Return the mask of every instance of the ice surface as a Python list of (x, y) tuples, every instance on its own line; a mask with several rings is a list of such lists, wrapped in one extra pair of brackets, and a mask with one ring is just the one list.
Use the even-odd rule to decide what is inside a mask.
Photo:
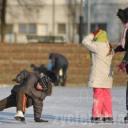
[[(115, 87), (112, 89), (113, 103), (113, 115), (115, 123), (111, 124), (103, 124), (105, 123), (98, 124), (94, 124), (88, 123), (89, 120), (91, 116), (92, 96), (92, 91), (90, 88), (78, 87), (70, 88), (72, 87), (54, 87), (52, 96), (46, 98), (44, 102), (44, 106), (42, 116), (42, 118), (47, 119), (50, 121), (47, 123), (35, 123), (33, 119), (33, 108), (31, 107), (27, 109), (25, 117), (26, 117), (26, 123), (20, 123), (22, 122), (15, 121), (14, 117), (16, 109), (14, 108), (10, 108), (0, 112), (0, 128), (128, 128), (128, 124), (123, 124), (123, 119), (126, 113), (125, 104), (125, 96), (126, 88), (124, 87)], [(3, 87), (5, 88), (0, 88), (0, 99), (1, 99), (9, 95), (10, 93), (11, 88), (9, 87)]]

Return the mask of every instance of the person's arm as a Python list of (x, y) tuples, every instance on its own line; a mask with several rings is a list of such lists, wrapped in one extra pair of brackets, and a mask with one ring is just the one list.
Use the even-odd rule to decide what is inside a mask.
[(43, 100), (36, 98), (33, 100), (33, 105), (34, 115), (34, 119), (36, 122), (40, 122), (41, 121), (41, 117), (43, 106)]
[(118, 66), (118, 71), (120, 71), (125, 72), (126, 70), (126, 68), (125, 68), (128, 62), (128, 51), (126, 51), (124, 56), (121, 62)]
[(47, 95), (43, 92), (42, 91), (42, 96), (44, 97), (40, 98), (35, 98), (37, 97), (33, 98), (33, 106), (34, 114), (34, 118), (35, 122), (49, 122), (46, 120), (41, 119), (42, 112), (43, 108), (43, 102), (46, 96)]
[(120, 45), (117, 46), (114, 50), (115, 53), (120, 52), (128, 51), (128, 30), (126, 31), (125, 42), (125, 47), (124, 48)]
[(126, 51), (121, 63), (118, 65), (118, 71), (122, 71), (125, 72), (125, 70), (128, 74), (128, 67), (127, 69), (128, 59), (128, 31), (127, 29), (125, 40), (125, 49), (124, 47), (125, 51)]
[(125, 50), (128, 51), (128, 30), (126, 31), (125, 42)]
[(123, 58), (123, 62), (127, 62), (128, 64), (128, 31), (127, 29), (125, 40), (125, 52), (126, 50), (124, 57)]
[(83, 39), (82, 43), (89, 51), (96, 52), (96, 44), (93, 42), (94, 36), (92, 33), (90, 34)]
[(46, 95), (49, 96), (51, 96), (52, 92), (52, 83), (48, 85), (48, 90), (46, 91)]

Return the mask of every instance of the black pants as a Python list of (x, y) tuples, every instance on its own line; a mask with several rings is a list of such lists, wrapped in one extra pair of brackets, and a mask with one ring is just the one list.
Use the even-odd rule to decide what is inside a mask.
[[(64, 66), (58, 69), (57, 70), (58, 74), (57, 72), (57, 81), (56, 85), (59, 86), (57, 85), (65, 86), (66, 85), (67, 75), (67, 70), (68, 66), (66, 65), (62, 65)], [(59, 71), (62, 70), (63, 72), (62, 76), (60, 76)]]
[[(18, 98), (18, 100), (16, 94), (12, 94), (7, 97), (1, 100), (0, 101), (0, 111), (1, 111), (8, 108), (13, 107), (17, 107), (17, 110), (22, 110), (22, 104), (21, 106), (22, 100), (21, 102), (22, 98), (20, 98), (22, 97)], [(32, 106), (33, 102), (32, 104), (32, 99), (29, 97), (27, 97), (27, 100), (26, 107)], [(19, 95), (21, 96), (21, 94)]]
[(127, 81), (126, 93), (126, 108), (128, 112), (128, 83)]
[(8, 108), (13, 107), (17, 106), (16, 105), (16, 96), (12, 94), (7, 97), (1, 100), (0, 101), (0, 111), (1, 111)]

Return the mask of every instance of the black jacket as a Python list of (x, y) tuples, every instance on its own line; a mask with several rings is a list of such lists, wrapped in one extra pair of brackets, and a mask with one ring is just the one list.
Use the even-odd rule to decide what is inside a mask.
[(52, 62), (53, 66), (53, 70), (59, 70), (61, 68), (65, 68), (66, 67), (67, 69), (68, 65), (68, 61), (66, 57), (60, 54), (56, 53), (50, 53), (49, 58)]
[(125, 40), (125, 54), (123, 60), (123, 61), (127, 61), (128, 63), (128, 31), (127, 29)]
[(123, 60), (124, 61), (128, 61), (128, 30), (127, 30), (125, 38), (125, 47), (123, 49), (121, 45), (117, 46), (114, 51), (117, 52), (125, 52), (125, 54)]

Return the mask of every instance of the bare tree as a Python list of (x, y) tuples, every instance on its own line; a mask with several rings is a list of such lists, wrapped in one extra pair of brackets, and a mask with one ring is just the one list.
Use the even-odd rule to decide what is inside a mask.
[[(15, 0), (17, 1), (19, 5), (17, 5), (21, 8), (18, 8), (23, 10), (21, 11), (23, 11), (26, 18), (29, 17), (27, 18), (31, 18), (33, 14), (33, 11), (37, 11), (35, 12), (38, 13), (38, 11), (41, 7), (42, 8), (43, 3), (42, 2), (44, 1), (40, 0)], [(0, 17), (1, 25), (0, 27), (1, 31), (0, 36), (1, 34), (1, 42), (5, 43), (3, 42), (5, 42), (6, 26), (6, 15), (8, 3), (10, 1), (6, 0), (0, 0)], [(13, 11), (13, 7), (9, 6), (11, 7), (8, 7), (8, 11), (9, 9), (8, 13), (12, 16), (16, 17), (17, 11), (15, 11), (17, 10)]]
[[(21, 16), (25, 17), (26, 20), (34, 22), (33, 21), (35, 18), (36, 20), (38, 16), (37, 16), (40, 11), (40, 9), (41, 9), (43, 8), (45, 4), (45, 0), (15, 0), (17, 4), (18, 5), (13, 5), (13, 3), (12, 3), (9, 5), (8, 3), (8, 13), (12, 18), (13, 16), (15, 20), (15, 17), (17, 20), (18, 16), (19, 16), (23, 15)], [(13, 10), (15, 9), (18, 9), (18, 11)], [(9, 1), (7, 2), (9, 3)]]
[(27, 18), (30, 20), (31, 17), (33, 17), (33, 14), (38, 13), (38, 10), (39, 12), (40, 8), (43, 8), (44, 4), (44, 0), (17, 0), (19, 4), (20, 7), (22, 7), (22, 9), (24, 13), (24, 14), (26, 17)]
[(80, 7), (78, 0), (67, 0), (68, 9), (69, 21), (69, 27), (71, 23), (72, 26), (73, 27), (68, 30), (71, 32), (72, 32), (71, 37), (71, 41), (73, 41), (74, 43), (76, 33), (77, 25), (76, 21), (77, 19), (77, 15), (78, 11), (77, 13), (78, 9), (79, 5)]
[(4, 44), (5, 40), (5, 35), (6, 21), (6, 17), (5, 19), (6, 15), (6, 12), (7, 0), (0, 0), (0, 13), (1, 27), (1, 42), (3, 42)]

